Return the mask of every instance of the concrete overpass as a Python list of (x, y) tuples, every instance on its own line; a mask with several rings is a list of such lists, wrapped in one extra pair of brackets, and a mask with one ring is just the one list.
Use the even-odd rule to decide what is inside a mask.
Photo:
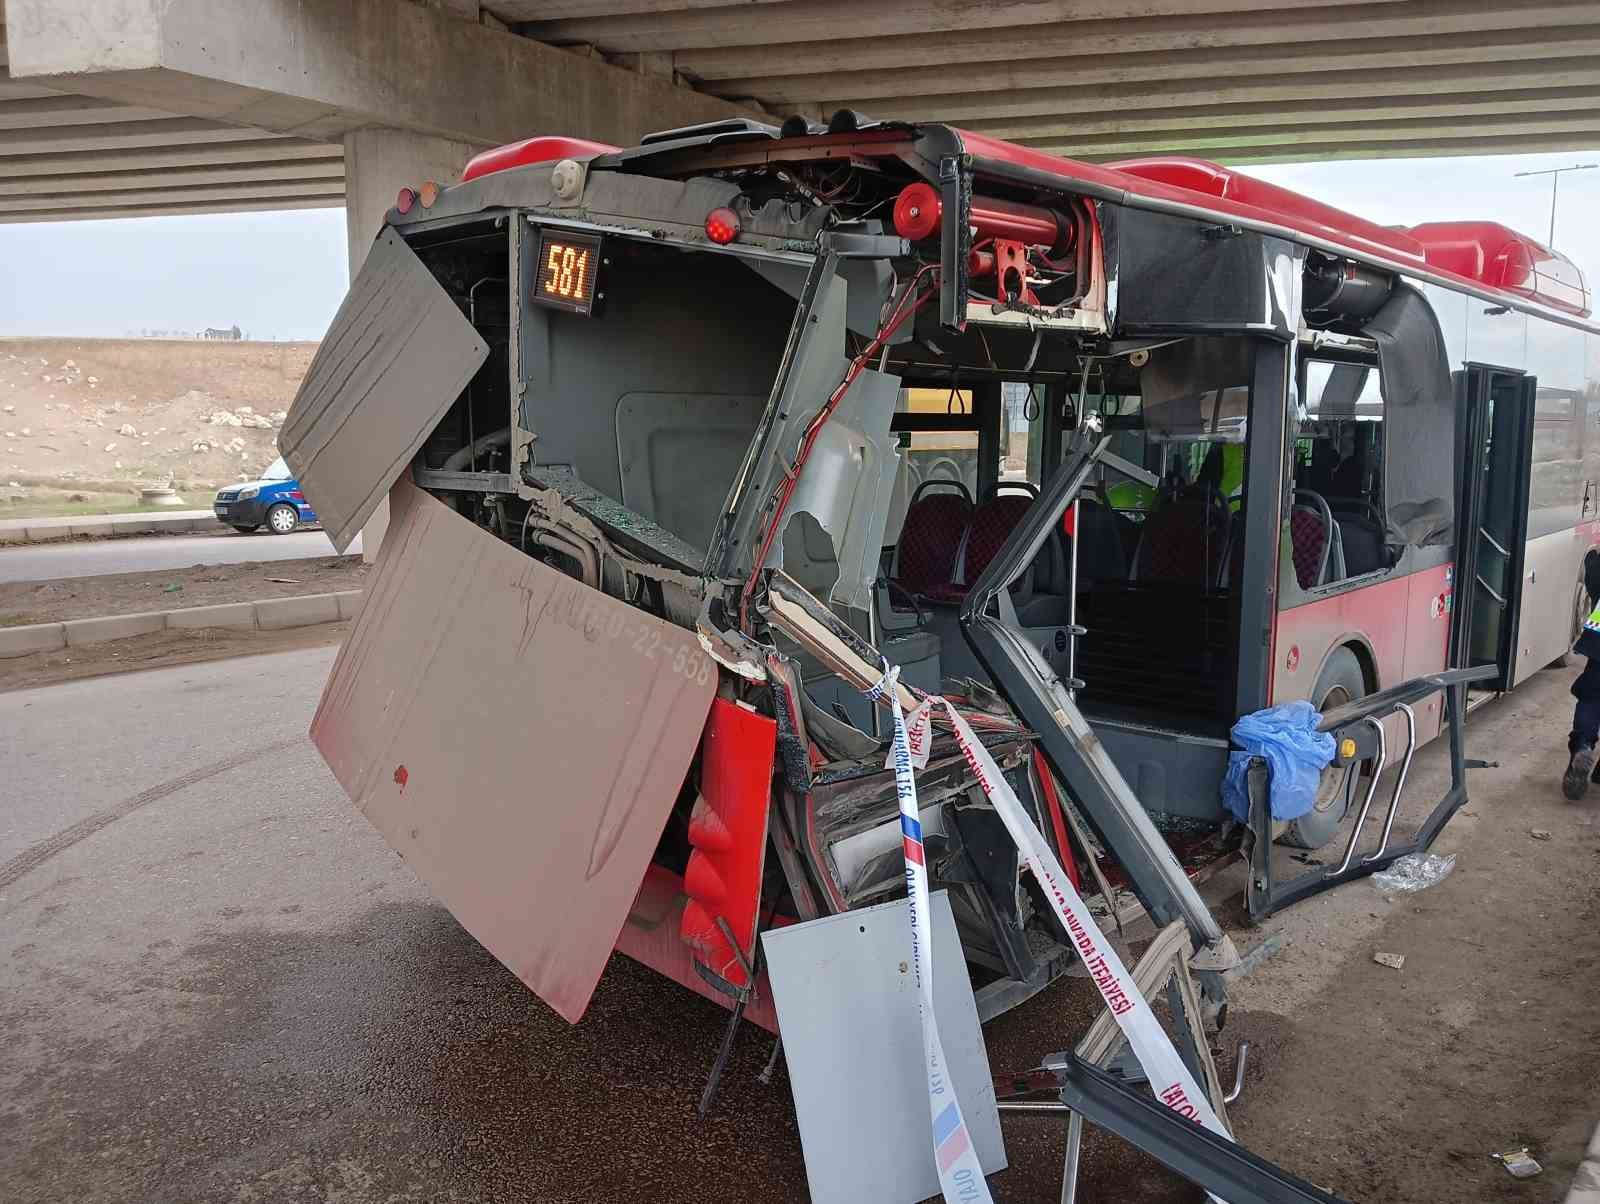
[(343, 204), (346, 191), (342, 145), (191, 117), (147, 106), (70, 93), (10, 78), (6, 66), (6, 46), (0, 41), (0, 222), (82, 219), (233, 210), (291, 208)]
[[(452, 180), (475, 149), (550, 131), (628, 145), (649, 131), (750, 113), (825, 115), (844, 106), (882, 117), (941, 119), (1066, 155), (1098, 160), (1154, 151), (1182, 151), (1235, 162), (1554, 150), (1600, 145), (1600, 0), (1049, 0), (763, 0), (337, 0), (0, 0), (0, 222), (344, 205), (354, 270), (400, 185)], [(365, 533), (368, 550), (379, 547), (387, 513), (379, 512)]]
[(358, 216), (380, 213), (400, 182), (451, 177), (473, 148), (552, 130), (625, 143), (650, 130), (750, 111), (821, 116), (843, 106), (878, 116), (939, 118), (1064, 154), (1099, 159), (1169, 149), (1237, 162), (1573, 149), (1600, 144), (1600, 0), (1368, 0), (904, 0), (890, 5), (847, 0), (493, 0), (485, 7), (471, 0), (5, 0), (0, 85), (0, 222), (344, 204)]

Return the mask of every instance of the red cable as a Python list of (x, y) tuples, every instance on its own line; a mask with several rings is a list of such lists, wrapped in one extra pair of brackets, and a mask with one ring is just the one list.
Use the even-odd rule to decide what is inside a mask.
[[(1032, 751), (1035, 768), (1040, 781), (1045, 804), (1054, 832), (1063, 867), (1074, 888), (1081, 890), (1079, 874), (1072, 846), (1069, 842), (1056, 785), (1049, 765), (1038, 746), (1034, 745)], [(1083, 853), (1087, 857), (1093, 854), (1086, 848)]]

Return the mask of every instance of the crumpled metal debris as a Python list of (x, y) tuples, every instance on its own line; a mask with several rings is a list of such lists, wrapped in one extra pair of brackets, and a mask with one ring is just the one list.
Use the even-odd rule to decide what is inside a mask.
[(1397, 859), (1386, 869), (1372, 875), (1372, 882), (1384, 893), (1414, 893), (1436, 885), (1449, 875), (1455, 867), (1456, 858), (1454, 854), (1421, 854), (1413, 853)]
[(1510, 1174), (1517, 1178), (1530, 1178), (1539, 1174), (1543, 1167), (1529, 1154), (1527, 1146), (1516, 1149), (1490, 1154), (1490, 1158), (1503, 1164)]

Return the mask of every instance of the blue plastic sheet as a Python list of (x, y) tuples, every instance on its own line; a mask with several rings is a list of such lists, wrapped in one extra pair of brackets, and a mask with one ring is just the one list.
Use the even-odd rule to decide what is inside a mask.
[(1242, 751), (1232, 751), (1222, 786), (1223, 803), (1240, 822), (1248, 822), (1249, 804), (1245, 772), (1252, 757), (1259, 756), (1267, 761), (1270, 773), (1270, 811), (1274, 820), (1292, 820), (1309, 812), (1314, 806), (1321, 773), (1335, 755), (1335, 741), (1330, 734), (1315, 730), (1321, 716), (1309, 702), (1301, 700), (1258, 711), (1240, 718), (1231, 730), (1232, 740)]

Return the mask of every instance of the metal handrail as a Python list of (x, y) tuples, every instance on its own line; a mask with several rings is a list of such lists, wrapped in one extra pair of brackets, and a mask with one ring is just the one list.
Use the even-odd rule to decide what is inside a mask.
[(1503, 556), (1510, 558), (1511, 553), (1496, 540), (1484, 527), (1480, 526), (1478, 530), (1481, 537), (1485, 539), (1491, 546)]
[(1411, 706), (1400, 702), (1396, 708), (1404, 714), (1407, 724), (1407, 747), (1394, 790), (1377, 851), (1363, 859), (1365, 863), (1379, 860), (1385, 852), (1390, 838), (1407, 775), (1417, 746), (1415, 713)]
[(1223, 1103), (1231, 1105), (1239, 1099), (1242, 1094), (1247, 1063), (1251, 1047), (1250, 1041), (1244, 1040), (1237, 1045), (1236, 1053), (1234, 1081), (1231, 1089), (1223, 1097)]
[(1488, 593), (1501, 609), (1505, 609), (1508, 605), (1507, 600), (1491, 587), (1481, 575), (1475, 574), (1475, 581), (1480, 586)]
[(1377, 745), (1377, 755), (1371, 779), (1341, 862), (1329, 875), (1335, 877), (1344, 873), (1350, 865), (1377, 789), (1379, 779), (1386, 763), (1385, 733), (1382, 723), (1375, 718), (1367, 717), (1361, 721), (1375, 730)]
[(1073, 531), (1070, 543), (1067, 669), (1069, 697), (1076, 695), (1071, 683), (1076, 681), (1078, 567), (1078, 549), (1082, 536), (1080, 499), (1074, 497), (1071, 510), (1073, 525)]

